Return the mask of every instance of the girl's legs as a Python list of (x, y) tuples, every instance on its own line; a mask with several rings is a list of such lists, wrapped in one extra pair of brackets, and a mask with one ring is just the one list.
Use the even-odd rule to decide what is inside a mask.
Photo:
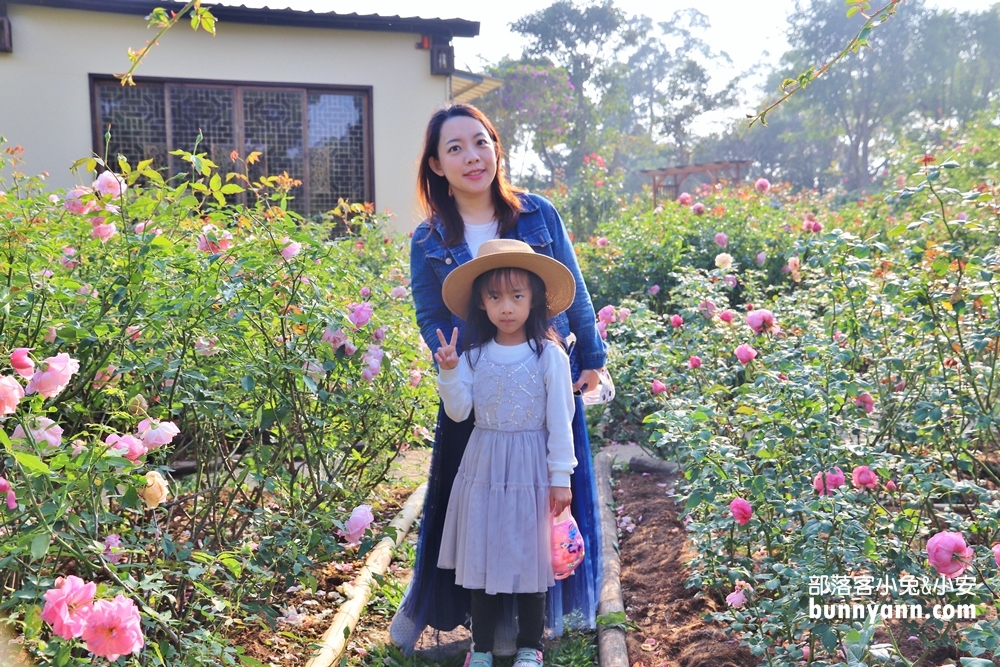
[(484, 653), (493, 651), (496, 630), (502, 611), (502, 602), (499, 595), (488, 595), (485, 590), (471, 590), (471, 615), (472, 619), (471, 628), (473, 642), (472, 647), (474, 652)]
[(542, 650), (542, 640), (545, 624), (545, 608), (546, 592), (537, 593), (522, 593), (517, 595), (518, 619), (519, 619), (517, 645), (519, 649), (528, 648)]

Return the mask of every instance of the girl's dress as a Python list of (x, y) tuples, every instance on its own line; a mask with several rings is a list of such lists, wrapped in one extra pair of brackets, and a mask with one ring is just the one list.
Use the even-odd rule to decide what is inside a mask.
[(551, 559), (549, 484), (568, 487), (574, 461), (571, 423), (574, 407), (568, 357), (558, 345), (546, 341), (540, 356), (526, 343), (507, 347), (492, 342), (468, 355), (462, 355), (458, 368), (439, 374), (439, 390), (447, 412), (456, 421), (465, 418), (474, 406), (475, 423), (450, 496), (443, 529), (438, 568), (455, 569), (455, 582), (465, 589), (484, 589), (488, 594), (545, 592), (555, 583)]

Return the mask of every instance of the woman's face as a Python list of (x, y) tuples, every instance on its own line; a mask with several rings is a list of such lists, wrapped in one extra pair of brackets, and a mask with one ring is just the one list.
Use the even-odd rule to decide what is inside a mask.
[(446, 178), (450, 185), (455, 196), (478, 196), (489, 192), (497, 172), (497, 162), (495, 145), (484, 125), (476, 119), (465, 116), (457, 116), (447, 119), (442, 126), (438, 149), (438, 158), (429, 157), (429, 166), (437, 174)]

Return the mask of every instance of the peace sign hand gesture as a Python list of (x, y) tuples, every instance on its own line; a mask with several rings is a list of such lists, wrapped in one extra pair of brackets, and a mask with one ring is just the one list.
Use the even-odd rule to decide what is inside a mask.
[(441, 330), (437, 328), (437, 335), (441, 344), (440, 348), (433, 356), (442, 370), (451, 370), (457, 367), (459, 360), (456, 349), (458, 334), (458, 329), (456, 326), (453, 330), (450, 342), (446, 340)]

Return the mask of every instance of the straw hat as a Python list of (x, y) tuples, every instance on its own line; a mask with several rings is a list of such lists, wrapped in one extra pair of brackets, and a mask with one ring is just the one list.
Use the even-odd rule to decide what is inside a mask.
[(445, 305), (462, 319), (467, 319), (466, 312), (472, 293), (472, 286), (475, 279), (484, 273), (497, 268), (517, 268), (527, 270), (539, 276), (545, 284), (549, 319), (567, 309), (574, 301), (576, 284), (572, 274), (560, 261), (535, 252), (527, 243), (512, 239), (495, 239), (484, 242), (480, 247), (476, 258), (458, 267), (449, 274), (443, 284), (442, 294)]

